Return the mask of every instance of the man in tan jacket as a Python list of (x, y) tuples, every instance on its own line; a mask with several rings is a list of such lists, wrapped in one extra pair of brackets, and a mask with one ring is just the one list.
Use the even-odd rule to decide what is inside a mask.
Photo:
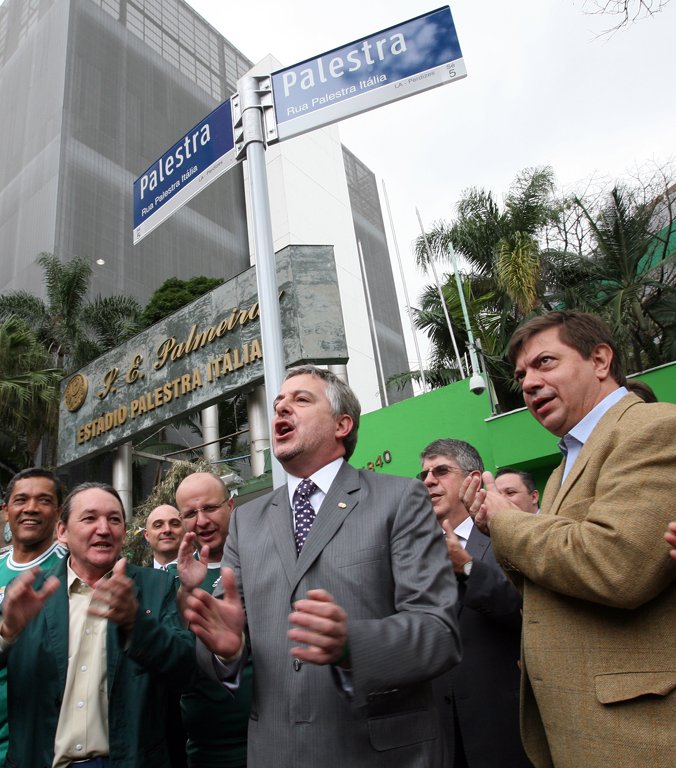
[(566, 310), (535, 318), (517, 330), (510, 343), (509, 354), (528, 409), (545, 428), (559, 437), (564, 460), (547, 483), (539, 516), (520, 511), (497, 492), (492, 475), (484, 473), (485, 491), (478, 480), (468, 478), (461, 493), (477, 525), (490, 533), (496, 558), (523, 589), (522, 733), (527, 753), (537, 768), (617, 768), (643, 766), (666, 768), (676, 765), (674, 719), (676, 700), (676, 567), (663, 534), (672, 517), (676, 471), (676, 406), (662, 403), (646, 404), (624, 388), (624, 373), (609, 329), (598, 317)]

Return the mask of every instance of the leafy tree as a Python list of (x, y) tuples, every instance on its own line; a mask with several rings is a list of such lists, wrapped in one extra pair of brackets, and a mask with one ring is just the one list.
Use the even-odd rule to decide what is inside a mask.
[(586, 257), (576, 259), (580, 275), (571, 287), (573, 296), (569, 298), (567, 305), (599, 313), (608, 321), (616, 338), (624, 348), (629, 370), (633, 372), (674, 360), (676, 351), (676, 188), (670, 185), (661, 171), (655, 179), (633, 185), (617, 184), (593, 206), (577, 196), (574, 201), (583, 214), (589, 228), (590, 252)]
[(141, 307), (135, 299), (126, 296), (98, 297), (92, 302), (87, 299), (92, 271), (91, 265), (84, 258), (76, 257), (64, 264), (54, 254), (42, 253), (37, 261), (43, 269), (46, 296), (44, 300), (26, 291), (15, 291), (0, 297), (0, 319), (13, 315), (21, 318), (31, 329), (42, 343), (56, 366), (68, 374), (138, 332)]
[[(42, 253), (37, 260), (44, 272), (45, 300), (26, 291), (15, 291), (0, 297), (0, 322), (20, 321), (31, 336), (23, 336), (25, 346), (31, 338), (31, 361), (24, 356), (23, 376), (37, 385), (23, 390), (25, 437), (24, 462), (33, 459), (40, 438), (45, 440), (46, 452), (42, 460), (49, 465), (55, 462), (56, 436), (58, 425), (58, 383), (60, 379), (138, 332), (141, 307), (135, 299), (123, 296), (87, 299), (92, 271), (90, 264), (84, 259), (77, 257), (64, 264), (54, 254)], [(11, 326), (13, 339), (17, 336), (16, 326)], [(49, 404), (44, 400), (53, 397)]]
[(223, 284), (224, 280), (219, 278), (211, 278), (203, 276), (196, 276), (186, 281), (174, 277), (167, 279), (154, 293), (142, 314), (142, 320), (144, 327), (151, 325), (185, 306), (209, 291)]
[[(554, 274), (549, 251), (540, 244), (546, 242), (545, 231), (559, 218), (560, 204), (554, 197), (554, 175), (551, 167), (525, 169), (513, 182), (501, 208), (492, 192), (474, 188), (467, 190), (456, 206), (457, 215), (453, 223), (437, 222), (426, 236), (434, 259), (447, 263), (449, 247), (453, 247), (458, 257), (470, 271), (463, 278), (463, 286), (475, 337), (479, 340), (489, 371), (496, 387), (499, 402), (503, 408), (512, 407), (515, 397), (509, 371), (503, 359), (508, 340), (519, 322), (530, 313), (543, 306), (544, 280)], [(446, 326), (436, 288), (428, 287), (421, 298), (421, 308), (416, 311), (415, 323), (419, 328), (427, 330), (432, 340), (431, 371), (425, 373), (431, 382), (447, 383), (458, 375), (450, 345), (450, 335)], [(446, 275), (443, 289), (455, 337), (464, 349), (466, 333), (456, 286), (452, 275)], [(421, 235), (415, 246), (417, 262), (423, 267), (430, 260), (425, 240)]]
[(59, 383), (62, 371), (50, 367), (50, 358), (41, 343), (23, 321), (15, 316), (10, 316), (0, 322), (0, 453), (2, 463), (17, 468), (33, 462), (44, 433), (54, 429), (58, 418)]
[[(598, 313), (609, 322), (633, 372), (673, 360), (676, 356), (676, 185), (670, 183), (675, 174), (670, 164), (651, 172), (642, 169), (633, 182), (616, 183), (609, 191), (597, 191), (591, 182), (584, 194), (555, 198), (552, 169), (529, 169), (520, 174), (510, 189), (502, 210), (489, 191), (471, 189), (458, 202), (456, 220), (451, 224), (439, 223), (427, 234), (435, 257), (442, 260), (450, 243), (470, 270), (462, 280), (475, 337), (479, 340), (502, 408), (517, 405), (510, 370), (503, 358), (507, 343), (518, 324), (531, 315), (563, 307)], [(417, 326), (426, 331), (432, 340), (431, 371), (425, 375), (436, 386), (458, 378), (453, 355), (436, 288), (425, 289), (415, 320)], [(453, 277), (445, 276), (444, 294), (457, 342), (464, 348), (466, 338)], [(422, 237), (415, 246), (419, 264), (428, 259)], [(406, 373), (396, 378), (404, 382)]]

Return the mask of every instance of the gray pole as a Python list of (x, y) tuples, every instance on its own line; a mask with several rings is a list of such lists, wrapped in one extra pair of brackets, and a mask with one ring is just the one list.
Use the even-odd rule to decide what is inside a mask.
[(113, 452), (112, 481), (113, 486), (120, 496), (123, 503), (126, 521), (130, 523), (133, 513), (132, 488), (132, 442), (126, 442), (119, 445)]
[(443, 311), (451, 338), (454, 351), (461, 379), (465, 378), (464, 371), (447, 307), (443, 294), (441, 286), (435, 266), (433, 257), (418, 208), (416, 212), (426, 248), (428, 258), (428, 262), (432, 271), (440, 299), (441, 306)]
[(415, 349), (421, 377), (423, 393), (427, 390), (427, 384), (417, 337), (416, 329), (414, 324), (412, 310), (410, 302), (404, 273), (398, 245), (398, 242), (394, 226), (387, 193), (384, 181), (381, 180), (382, 187), (390, 224), (397, 259), (404, 292), (405, 300)]
[(464, 320), (468, 337), (468, 343), (472, 372), (473, 375), (480, 375), (480, 370), (475, 346), (475, 342), (470, 322), (462, 284), (458, 270), (457, 263), (453, 246), (449, 244), (448, 250), (455, 278), (456, 284), (463, 313)]
[[(276, 272), (265, 156), (265, 144), (261, 97), (258, 79), (254, 77), (243, 77), (238, 84), (238, 100), (241, 113), (242, 143), (248, 164), (254, 238), (254, 247), (260, 315), (261, 334), (268, 419), (271, 424), (274, 413), (271, 398), (277, 397), (285, 374), (283, 341), (281, 327), (281, 318), (277, 290)], [(271, 454), (272, 479), (274, 489), (286, 483), (285, 471)]]

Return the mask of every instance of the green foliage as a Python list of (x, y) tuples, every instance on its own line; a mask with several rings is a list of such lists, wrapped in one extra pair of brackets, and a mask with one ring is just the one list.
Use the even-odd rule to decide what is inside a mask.
[(203, 276), (196, 276), (187, 281), (174, 277), (168, 279), (155, 291), (142, 314), (142, 322), (145, 328), (149, 326), (182, 308), (209, 291), (223, 284), (224, 280), (219, 278), (211, 278)]
[(40, 441), (44, 436), (47, 450), (42, 462), (50, 464), (55, 462), (56, 438), (58, 423), (58, 389), (60, 379), (138, 332), (141, 307), (133, 298), (120, 296), (87, 300), (92, 271), (90, 264), (84, 259), (77, 257), (64, 264), (53, 254), (42, 253), (37, 260), (44, 273), (45, 300), (24, 291), (15, 291), (0, 297), (0, 323), (11, 323), (5, 330), (7, 343), (22, 344), (26, 354), (13, 353), (8, 359), (2, 371), (13, 371), (14, 398), (21, 397), (19, 410), (9, 410), (20, 421), (14, 451), (20, 444), (23, 452), (19, 462), (23, 467), (32, 463)]
[[(512, 184), (501, 209), (491, 192), (474, 188), (467, 190), (457, 205), (457, 218), (450, 224), (439, 222), (426, 234), (434, 260), (449, 262), (448, 249), (453, 247), (459, 259), (469, 267), (469, 274), (463, 277), (463, 288), (470, 316), (473, 320), (473, 332), (480, 345), (495, 386), (499, 404), (504, 409), (515, 406), (515, 392), (504, 358), (507, 342), (520, 321), (542, 305), (543, 274), (552, 274), (547, 268), (548, 251), (540, 249), (540, 239), (545, 229), (558, 217), (558, 204), (554, 197), (554, 176), (551, 168), (534, 168), (523, 171)], [(431, 370), (444, 369), (458, 372), (436, 287), (428, 287), (420, 298), (421, 308), (415, 311), (415, 325), (427, 333), (433, 343), (430, 364)], [(445, 276), (443, 290), (454, 333), (462, 354), (466, 349), (466, 333), (455, 281), (452, 274)], [(422, 235), (415, 245), (417, 262), (424, 266), (430, 258)], [(430, 382), (445, 382), (446, 376), (430, 375)]]
[(21, 318), (31, 329), (50, 355), (55, 365), (67, 374), (86, 364), (104, 352), (128, 339), (140, 330), (139, 319), (141, 307), (133, 298), (120, 296), (96, 299), (91, 303), (87, 297), (93, 269), (87, 260), (77, 256), (65, 264), (50, 253), (42, 253), (37, 260), (43, 270), (46, 296), (45, 301), (25, 291), (16, 291), (0, 297), (0, 319), (13, 315)]
[(580, 305), (593, 308), (607, 320), (624, 349), (630, 373), (672, 360), (676, 325), (676, 251), (673, 236), (676, 230), (669, 190), (661, 195), (646, 201), (641, 189), (616, 184), (595, 211), (579, 198), (574, 198), (589, 226), (592, 237), (592, 251), (585, 262), (586, 272), (575, 286)]
[(0, 455), (2, 462), (16, 467), (29, 464), (37, 449), (43, 433), (54, 429), (58, 419), (59, 383), (63, 372), (51, 367), (49, 356), (35, 335), (20, 318), (10, 315), (0, 322)]
[[(433, 259), (446, 262), (451, 245), (464, 265), (463, 287), (475, 337), (480, 345), (502, 409), (521, 404), (504, 357), (509, 338), (520, 323), (532, 315), (558, 308), (572, 308), (600, 314), (610, 325), (628, 363), (629, 373), (671, 361), (676, 357), (676, 187), (671, 184), (673, 169), (663, 166), (649, 178), (637, 178), (633, 184), (617, 184), (606, 194), (556, 198), (552, 169), (526, 169), (512, 184), (501, 210), (492, 193), (477, 188), (466, 191), (457, 205), (457, 216), (452, 223), (437, 222), (427, 234)], [(436, 288), (429, 285), (420, 297), (420, 308), (415, 311), (415, 323), (433, 341), (427, 381), (438, 387), (457, 376), (455, 358)], [(454, 277), (446, 274), (443, 292), (456, 339), (463, 353), (467, 342)], [(430, 258), (422, 236), (415, 245), (417, 263), (425, 265)], [(419, 372), (396, 377), (397, 383), (421, 377)]]

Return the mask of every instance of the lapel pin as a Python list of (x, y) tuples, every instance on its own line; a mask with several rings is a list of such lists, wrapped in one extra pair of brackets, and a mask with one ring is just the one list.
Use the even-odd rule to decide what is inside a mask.
[(346, 504), (345, 502), (340, 502), (339, 501), (338, 506), (341, 509), (345, 509), (347, 505)]

